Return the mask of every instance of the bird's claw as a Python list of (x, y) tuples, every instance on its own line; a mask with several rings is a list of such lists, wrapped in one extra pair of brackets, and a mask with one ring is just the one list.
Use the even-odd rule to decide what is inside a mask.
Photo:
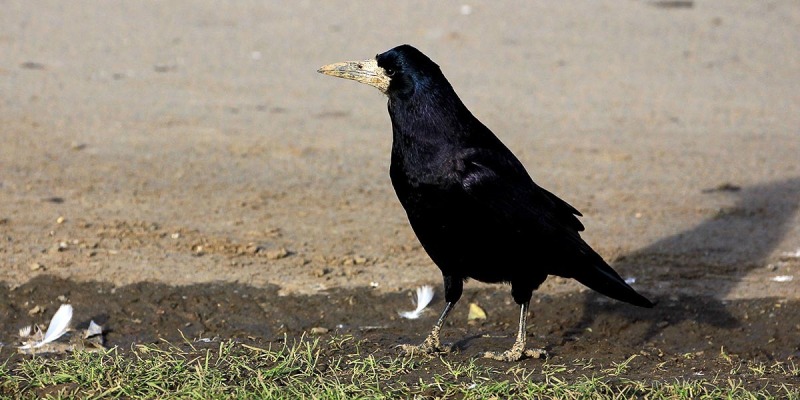
[[(437, 324), (422, 344), (416, 346), (414, 345), (403, 344), (398, 346), (404, 353), (411, 355), (422, 354), (429, 355), (446, 353), (450, 353), (450, 348), (442, 346), (439, 335), (441, 325)], [(446, 314), (448, 309), (444, 310)]]
[(500, 361), (509, 362), (518, 361), (527, 358), (535, 358), (533, 359), (547, 358), (547, 352), (543, 349), (529, 349), (523, 350), (520, 348), (513, 348), (504, 352), (485, 352), (483, 357)]
[(435, 354), (442, 354), (449, 353), (451, 350), (440, 345), (442, 344), (434, 345), (431, 344), (426, 341), (420, 345), (413, 345), (407, 344), (399, 345), (398, 348), (404, 353), (410, 355), (417, 355), (422, 354), (426, 355), (431, 356)]

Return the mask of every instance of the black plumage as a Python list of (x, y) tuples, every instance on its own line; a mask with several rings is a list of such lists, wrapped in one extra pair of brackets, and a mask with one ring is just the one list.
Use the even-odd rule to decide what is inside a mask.
[(376, 56), (374, 60), (333, 64), (319, 69), (322, 73), (359, 81), (377, 87), (388, 96), (388, 107), (393, 129), (390, 177), (396, 193), (421, 244), (443, 274), (446, 306), (433, 331), (421, 346), (406, 346), (406, 350), (430, 352), (443, 351), (438, 334), (446, 316), (461, 296), (464, 281), (469, 278), (492, 283), (511, 283), (513, 300), (520, 306), (520, 324), (514, 348), (501, 354), (487, 353), (488, 357), (504, 360), (517, 360), (525, 355), (536, 356), (542, 352), (524, 350), (527, 309), (533, 292), (550, 275), (572, 278), (605, 295), (637, 306), (652, 307), (652, 303), (632, 289), (579, 235), (584, 227), (578, 219), (580, 212), (566, 202), (534, 183), (521, 163), (507, 147), (465, 107), (436, 63), (410, 45), (403, 45)]

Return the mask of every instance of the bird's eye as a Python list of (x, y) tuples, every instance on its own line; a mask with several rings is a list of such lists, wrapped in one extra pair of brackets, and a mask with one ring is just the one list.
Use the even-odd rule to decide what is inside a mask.
[(394, 69), (386, 68), (385, 71), (385, 75), (389, 77), (390, 77), (394, 76), (396, 71)]

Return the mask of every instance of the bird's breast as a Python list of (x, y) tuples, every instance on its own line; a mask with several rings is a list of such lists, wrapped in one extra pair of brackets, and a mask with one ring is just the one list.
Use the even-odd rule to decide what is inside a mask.
[(408, 209), (406, 203), (414, 200), (417, 206), (422, 207), (429, 205), (433, 207), (439, 207), (449, 193), (460, 188), (460, 173), (464, 167), (463, 162), (445, 156), (443, 152), (421, 151), (411, 153), (407, 151), (403, 153), (393, 152), (392, 161), (390, 167), (390, 177), (395, 190), (401, 202)]

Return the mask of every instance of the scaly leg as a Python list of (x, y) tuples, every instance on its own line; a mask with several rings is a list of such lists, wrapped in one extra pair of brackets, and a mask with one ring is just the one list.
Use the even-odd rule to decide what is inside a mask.
[(449, 349), (444, 348), (441, 344), (439, 334), (442, 326), (447, 316), (454, 306), (455, 302), (447, 302), (443, 311), (431, 332), (422, 344), (417, 346), (413, 345), (400, 345), (399, 347), (406, 353), (411, 355), (420, 353), (424, 354), (443, 353), (449, 352)]
[(497, 360), (510, 362), (520, 360), (524, 358), (539, 358), (546, 357), (548, 353), (543, 349), (525, 349), (526, 335), (527, 317), (529, 305), (529, 301), (520, 304), (520, 312), (518, 333), (514, 344), (511, 349), (501, 353), (493, 352), (485, 352), (483, 357)]

